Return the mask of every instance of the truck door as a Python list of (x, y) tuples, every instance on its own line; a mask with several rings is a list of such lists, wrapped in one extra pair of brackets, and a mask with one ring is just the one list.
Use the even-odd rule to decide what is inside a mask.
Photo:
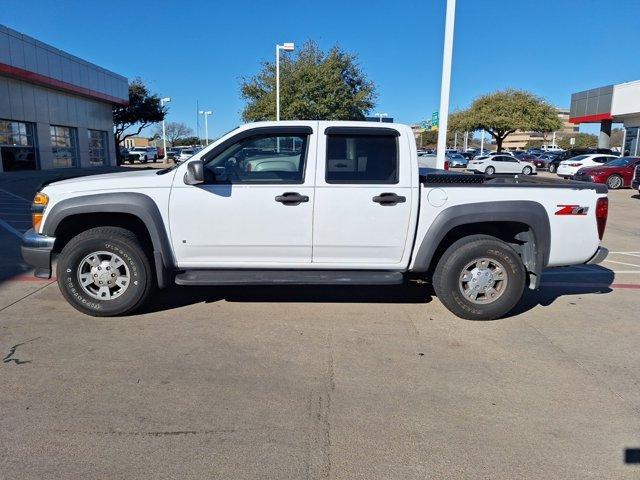
[(312, 216), (314, 204), (314, 183), (316, 143), (313, 128), (318, 122), (306, 122), (301, 125), (256, 127), (246, 129), (227, 138), (202, 155), (204, 163), (205, 183), (193, 186), (184, 184), (184, 173), (179, 170), (175, 177), (169, 205), (171, 237), (179, 267), (184, 268), (212, 267), (281, 268), (311, 264), (312, 234)]
[(412, 173), (417, 179), (417, 167), (411, 156), (416, 154), (411, 148), (405, 136), (401, 136), (399, 130), (392, 127), (370, 127), (328, 126), (321, 121), (318, 136), (318, 148), (313, 236), (313, 263), (335, 268), (343, 267), (358, 268), (386, 268), (407, 263), (410, 248), (409, 237), (413, 238), (413, 232), (409, 233), (413, 207)]

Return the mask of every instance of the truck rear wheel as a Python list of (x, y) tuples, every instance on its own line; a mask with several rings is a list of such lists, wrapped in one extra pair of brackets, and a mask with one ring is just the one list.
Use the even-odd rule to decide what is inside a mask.
[(72, 306), (83, 313), (94, 316), (115, 316), (128, 314), (138, 308), (147, 300), (153, 289), (153, 273), (149, 259), (137, 238), (131, 231), (117, 227), (99, 227), (82, 232), (69, 241), (60, 254), (57, 266), (57, 281), (62, 294)]
[(488, 235), (472, 235), (457, 241), (447, 249), (437, 264), (433, 278), (433, 287), (438, 298), (450, 311), (459, 317), (474, 320), (489, 320), (501, 317), (509, 312), (520, 300), (525, 286), (526, 273), (520, 257), (508, 244)]

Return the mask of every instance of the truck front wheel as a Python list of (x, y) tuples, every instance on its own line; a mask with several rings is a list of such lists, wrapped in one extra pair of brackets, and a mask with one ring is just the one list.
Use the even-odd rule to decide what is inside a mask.
[(128, 314), (141, 306), (151, 294), (153, 287), (153, 273), (149, 259), (137, 238), (131, 231), (117, 227), (99, 227), (82, 232), (70, 240), (60, 254), (57, 266), (57, 281), (62, 294), (72, 306), (83, 313), (95, 316), (114, 316)]
[(523, 263), (517, 253), (506, 243), (488, 235), (473, 235), (458, 240), (447, 249), (437, 264), (433, 277), (433, 287), (438, 298), (450, 311), (459, 317), (474, 320), (490, 320), (504, 316), (518, 303), (524, 290), (526, 275)]

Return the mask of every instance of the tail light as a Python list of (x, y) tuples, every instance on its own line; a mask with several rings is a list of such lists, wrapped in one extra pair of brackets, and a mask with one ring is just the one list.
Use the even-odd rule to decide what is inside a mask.
[(602, 240), (605, 230), (608, 214), (608, 197), (597, 198), (596, 209), (596, 218), (599, 238)]
[(580, 163), (571, 163), (567, 165), (573, 167), (579, 167), (583, 165)]
[(449, 170), (450, 166), (450, 165), (449, 161), (445, 160), (444, 165), (444, 170)]

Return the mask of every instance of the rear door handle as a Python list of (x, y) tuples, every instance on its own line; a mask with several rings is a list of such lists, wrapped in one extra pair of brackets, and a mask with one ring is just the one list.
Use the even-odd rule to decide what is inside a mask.
[(294, 206), (304, 202), (308, 202), (310, 197), (303, 195), (298, 194), (300, 193), (294, 192), (287, 192), (275, 197), (275, 201), (282, 203), (285, 205), (289, 205)]
[(383, 193), (378, 196), (372, 198), (373, 202), (379, 203), (384, 206), (391, 206), (395, 205), (399, 203), (406, 203), (406, 197), (396, 195), (395, 193), (391, 193), (387, 192), (388, 193)]

